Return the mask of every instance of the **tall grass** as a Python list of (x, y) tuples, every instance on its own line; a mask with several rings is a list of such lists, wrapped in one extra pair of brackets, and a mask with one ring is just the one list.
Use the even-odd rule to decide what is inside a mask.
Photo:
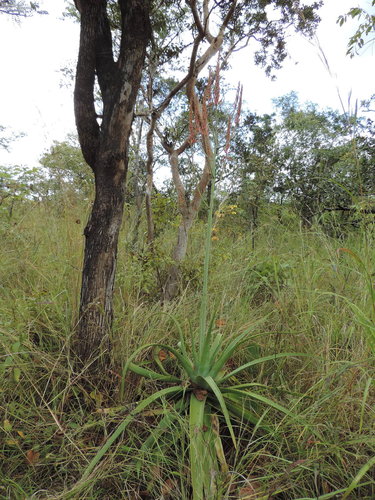
[[(345, 242), (326, 237), (318, 228), (308, 232), (281, 225), (269, 215), (261, 224), (253, 251), (250, 236), (239, 229), (235, 236), (221, 232), (213, 245), (209, 292), (212, 302), (217, 305), (217, 327), (225, 338), (231, 338), (259, 320), (254, 339), (237, 352), (227, 369), (232, 371), (255, 357), (282, 352), (305, 352), (308, 357), (276, 360), (267, 365), (254, 366), (238, 375), (238, 384), (259, 384), (260, 391), (265, 384), (272, 392), (270, 396), (300, 418), (294, 419), (261, 405), (254, 405), (260, 424), (248, 425), (241, 417), (233, 424), (238, 446), (234, 449), (224, 419), (219, 418), (224, 457), (217, 482), (217, 498), (273, 498), (290, 500), (323, 498), (372, 499), (375, 495), (374, 464), (375, 438), (374, 356), (368, 334), (353, 304), (370, 318), (371, 306), (368, 277), (374, 273), (373, 231), (350, 233)], [(124, 402), (120, 403), (116, 394), (98, 392), (71, 364), (69, 345), (76, 319), (82, 248), (82, 232), (87, 207), (35, 205), (16, 211), (11, 225), (1, 220), (0, 295), (1, 404), (0, 498), (68, 498), (71, 487), (81, 477), (89, 462), (116, 427), (132, 411), (139, 400), (148, 397), (161, 387), (158, 381), (145, 381), (132, 373), (127, 375)], [(115, 452), (107, 456), (98, 469), (78, 485), (74, 498), (111, 499), (164, 498), (191, 499), (187, 422), (176, 412), (170, 424), (171, 432), (156, 434), (161, 417), (175, 411), (168, 403), (158, 409), (151, 406), (139, 412), (115, 446)], [(174, 316), (187, 332), (199, 327), (200, 276), (187, 282), (187, 288), (178, 301), (161, 307), (140, 284), (139, 278), (145, 265), (150, 285), (152, 277), (151, 269), (126, 250), (127, 228), (123, 229), (119, 260), (119, 279), (116, 286), (116, 321), (114, 332), (115, 351), (112, 371), (102, 375), (120, 386), (122, 362), (144, 343), (172, 343), (178, 340), (175, 329), (167, 314), (160, 314), (160, 309)], [(201, 229), (199, 223), (193, 233), (187, 265), (193, 269), (200, 254)], [(156, 446), (146, 451), (139, 449), (150, 433), (154, 433)], [(162, 365), (173, 373), (176, 360), (166, 352)], [(162, 245), (170, 245), (174, 234), (165, 231)], [(364, 267), (354, 258), (338, 248), (347, 248), (362, 260)], [(148, 363), (154, 359), (151, 350), (140, 360)]]

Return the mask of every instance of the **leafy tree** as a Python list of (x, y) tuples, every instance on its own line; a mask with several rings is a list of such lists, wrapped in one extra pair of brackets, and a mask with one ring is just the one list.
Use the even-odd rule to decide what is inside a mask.
[(275, 116), (267, 114), (261, 116), (248, 112), (245, 117), (235, 137), (235, 147), (231, 156), (234, 188), (237, 202), (242, 209), (251, 229), (255, 229), (258, 224), (259, 211), (262, 203), (270, 200), (270, 191), (275, 182), (276, 166), (274, 162), (276, 139), (276, 127)]
[(288, 197), (299, 214), (302, 222), (307, 227), (311, 226), (314, 216), (321, 214), (326, 210), (349, 207), (360, 193), (369, 192), (374, 189), (373, 176), (370, 171), (368, 149), (373, 141), (370, 121), (355, 116), (351, 117), (329, 109), (320, 111), (315, 104), (309, 103), (301, 107), (296, 94), (292, 93), (275, 100), (276, 107), (279, 111), (281, 121), (277, 127), (277, 153), (274, 159), (278, 172), (275, 191)]
[(83, 158), (81, 150), (74, 136), (69, 136), (66, 141), (60, 142), (55, 141), (49, 151), (44, 154), (40, 160), (41, 165), (47, 170), (49, 190), (53, 196), (65, 196), (68, 192), (72, 192), (84, 198), (88, 197), (92, 194), (94, 181), (92, 172)]
[(0, 214), (5, 214), (8, 219), (12, 218), (16, 203), (20, 203), (39, 198), (39, 191), (38, 187), (41, 182), (43, 182), (39, 170), (36, 168), (29, 169), (17, 166), (11, 167), (13, 168), (0, 166)]

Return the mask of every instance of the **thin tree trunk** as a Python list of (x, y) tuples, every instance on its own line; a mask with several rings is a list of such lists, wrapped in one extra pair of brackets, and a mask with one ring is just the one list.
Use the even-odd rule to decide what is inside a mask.
[[(133, 186), (135, 203), (135, 214), (134, 218), (135, 220), (133, 230), (133, 234), (131, 246), (134, 251), (135, 251), (138, 245), (139, 235), (139, 230), (142, 218), (143, 200), (143, 196), (139, 184), (139, 179), (137, 173), (138, 172), (134, 172), (133, 182)], [(139, 171), (139, 164), (137, 164), (137, 171)]]
[(164, 287), (164, 300), (170, 301), (178, 295), (181, 281), (181, 264), (186, 256), (188, 244), (189, 233), (193, 223), (195, 214), (189, 213), (182, 221), (178, 229), (178, 235), (177, 242), (173, 250), (172, 256), (173, 262), (168, 269), (167, 278)]
[(152, 245), (154, 240), (155, 234), (155, 229), (153, 217), (152, 204), (153, 175), (154, 152), (153, 141), (154, 132), (156, 124), (156, 117), (155, 115), (151, 117), (151, 122), (146, 141), (147, 149), (146, 176), (146, 182), (145, 203), (146, 207), (147, 227), (147, 241), (148, 245)]
[(139, 237), (139, 229), (141, 222), (142, 217), (143, 195), (139, 185), (139, 181), (141, 169), (140, 146), (142, 136), (143, 124), (143, 120), (141, 120), (138, 127), (137, 138), (134, 142), (135, 152), (134, 164), (133, 179), (133, 188), (135, 204), (135, 218), (131, 247), (135, 250), (137, 246)]

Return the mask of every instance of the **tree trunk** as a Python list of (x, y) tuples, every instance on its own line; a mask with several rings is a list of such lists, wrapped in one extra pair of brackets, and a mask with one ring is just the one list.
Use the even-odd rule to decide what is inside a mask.
[[(84, 158), (94, 172), (96, 193), (92, 212), (84, 234), (86, 238), (78, 328), (75, 345), (75, 353), (83, 364), (90, 362), (90, 373), (102, 373), (102, 366), (108, 366), (110, 358), (110, 333), (113, 317), (113, 294), (116, 266), (118, 238), (122, 220), (125, 194), (125, 182), (128, 164), (128, 150), (135, 105), (145, 60), (146, 48), (151, 36), (150, 12), (151, 0), (118, 0), (121, 16), (121, 43), (118, 58), (114, 59), (111, 29), (107, 11), (107, 0), (74, 0), (80, 14), (81, 34), (74, 95), (75, 115), (79, 139)], [(100, 86), (104, 114), (99, 121), (95, 108), (95, 80)]]
[[(213, 157), (213, 151), (207, 130), (204, 134), (202, 131), (202, 143), (205, 156), (205, 164), (199, 180), (194, 190), (193, 195), (191, 200), (187, 200), (186, 193), (179, 171), (179, 155), (183, 153), (190, 144), (190, 139), (186, 140), (178, 149), (173, 149), (164, 140), (163, 145), (169, 153), (169, 158), (173, 180), (177, 193), (177, 203), (182, 219), (178, 232), (178, 239), (172, 255), (174, 262), (169, 268), (163, 294), (165, 300), (170, 300), (176, 297), (179, 291), (181, 273), (180, 264), (186, 255), (189, 232), (200, 207), (203, 194), (206, 190), (211, 178), (211, 164)], [(190, 95), (193, 96), (195, 102), (194, 106), (195, 112), (199, 118), (201, 124), (207, 119), (193, 87), (190, 87)]]
[(143, 201), (143, 196), (142, 191), (140, 187), (139, 182), (141, 171), (140, 145), (142, 136), (143, 125), (143, 121), (140, 121), (137, 134), (137, 139), (134, 144), (135, 154), (134, 162), (133, 181), (133, 187), (135, 206), (135, 215), (134, 217), (135, 221), (133, 229), (133, 235), (132, 240), (131, 247), (135, 252), (138, 244), (139, 234), (139, 229), (141, 222), (142, 217)]
[(98, 367), (108, 363), (108, 355), (111, 349), (111, 344), (109, 335), (113, 319), (113, 294), (117, 257), (118, 237), (122, 222), (124, 203), (124, 186), (125, 172), (124, 168), (121, 176), (102, 175), (107, 172), (105, 165), (96, 178), (96, 194), (90, 218), (84, 232), (86, 240), (82, 276), (82, 283), (80, 303), (80, 317), (77, 337), (78, 345), (78, 353), (81, 359), (87, 362), (99, 357), (99, 363), (94, 364)]
[(185, 259), (187, 250), (189, 233), (194, 220), (194, 213), (190, 213), (184, 217), (178, 229), (178, 238), (172, 254), (173, 263), (169, 267), (167, 277), (164, 288), (164, 300), (170, 301), (178, 295), (181, 281), (181, 262)]

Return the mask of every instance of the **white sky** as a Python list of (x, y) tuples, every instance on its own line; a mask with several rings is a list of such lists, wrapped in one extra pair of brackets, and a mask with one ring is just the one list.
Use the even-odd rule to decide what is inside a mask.
[[(51, 146), (53, 140), (64, 140), (67, 134), (75, 130), (73, 110), (72, 90), (59, 87), (62, 80), (59, 68), (70, 65), (74, 67), (78, 48), (79, 26), (61, 18), (65, 0), (44, 0), (39, 3), (50, 14), (21, 20), (18, 24), (5, 15), (0, 15), (0, 66), (2, 73), (0, 80), (0, 124), (15, 132), (24, 132), (28, 136), (15, 142), (9, 154), (0, 148), (0, 164), (36, 166), (42, 153)], [(266, 78), (261, 69), (254, 66), (250, 55), (242, 52), (232, 63), (231, 79), (234, 85), (238, 80), (244, 84), (244, 96), (247, 107), (252, 111), (263, 113), (272, 111), (272, 98), (281, 96), (293, 90), (298, 91), (301, 102), (308, 100), (318, 103), (322, 107), (340, 108), (337, 92), (337, 87), (345, 103), (351, 90), (352, 102), (368, 98), (374, 93), (375, 69), (373, 48), (369, 48), (360, 56), (351, 59), (345, 55), (348, 38), (357, 27), (357, 22), (351, 20), (341, 29), (336, 23), (337, 17), (358, 5), (370, 10), (370, 0), (325, 0), (325, 5), (320, 14), (323, 19), (316, 34), (329, 62), (333, 78), (319, 59), (318, 48), (299, 36), (290, 37), (289, 56), (282, 70), (277, 73), (277, 80), (273, 82)]]

